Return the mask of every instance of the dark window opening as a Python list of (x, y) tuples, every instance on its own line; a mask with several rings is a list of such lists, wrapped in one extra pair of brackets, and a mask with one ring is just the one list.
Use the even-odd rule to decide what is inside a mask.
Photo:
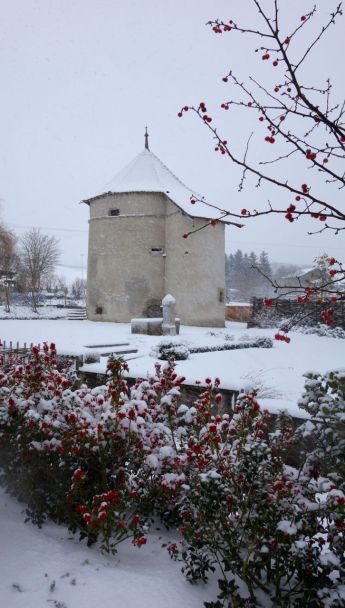
[(103, 307), (99, 306), (97, 306), (96, 309), (96, 314), (103, 314)]
[(120, 214), (120, 210), (118, 209), (110, 209), (109, 211), (109, 215), (112, 216), (118, 216)]
[(164, 249), (161, 247), (155, 247), (151, 248), (151, 254), (156, 255), (162, 255), (164, 253)]
[(218, 299), (219, 303), (224, 303), (224, 289), (220, 288), (218, 291)]

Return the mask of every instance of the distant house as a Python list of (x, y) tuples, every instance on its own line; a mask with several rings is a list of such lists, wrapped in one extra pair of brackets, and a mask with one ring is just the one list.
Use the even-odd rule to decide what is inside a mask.
[[(87, 286), (87, 315), (90, 320), (101, 321), (129, 322), (132, 317), (153, 317), (161, 315), (160, 305), (163, 296), (170, 292), (177, 300), (177, 313), (183, 324), (210, 326), (223, 326), (225, 289), (224, 268), (224, 230), (226, 222), (221, 220), (210, 226), (210, 220), (221, 215), (202, 203), (191, 204), (194, 192), (188, 188), (150, 151), (146, 134), (144, 149), (99, 193), (83, 201), (90, 208)], [(182, 235), (196, 230), (200, 230), (186, 239)]]
[[(324, 271), (317, 267), (306, 270), (303, 270), (300, 274), (290, 275), (281, 278), (280, 281), (283, 286), (282, 293), (287, 292), (287, 294), (292, 287), (312, 287), (329, 280), (329, 276)], [(295, 297), (294, 292), (291, 297)]]

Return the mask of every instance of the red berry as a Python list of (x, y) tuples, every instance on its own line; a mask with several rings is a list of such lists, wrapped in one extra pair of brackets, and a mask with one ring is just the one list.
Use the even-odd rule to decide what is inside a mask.
[(241, 211), (241, 215), (247, 215), (248, 212), (244, 207)]
[(187, 107), (189, 106), (184, 106), (183, 110), (184, 108), (184, 112), (185, 110), (187, 112), (189, 108)]
[(301, 21), (305, 21), (306, 20), (306, 16), (302, 15), (304, 16), (301, 16)]
[(273, 61), (273, 64), (271, 64), (275, 67), (278, 66), (278, 61), (277, 60)]
[(178, 117), (182, 117), (183, 113), (182, 115), (182, 112), (179, 112), (178, 115)]
[(223, 82), (226, 82), (224, 83), (228, 82), (228, 78), (227, 77), (224, 77), (222, 78)]

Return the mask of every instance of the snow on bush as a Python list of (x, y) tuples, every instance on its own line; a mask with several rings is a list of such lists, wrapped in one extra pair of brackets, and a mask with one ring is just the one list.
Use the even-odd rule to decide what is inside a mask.
[(183, 360), (188, 359), (190, 354), (237, 350), (249, 348), (273, 348), (273, 341), (268, 337), (255, 337), (254, 339), (245, 341), (235, 342), (230, 342), (230, 340), (216, 345), (208, 344), (196, 346), (188, 346), (182, 342), (163, 341), (151, 350), (151, 356), (164, 360), (168, 360), (172, 358), (175, 360)]
[(173, 358), (175, 360), (184, 360), (188, 359), (190, 354), (190, 350), (184, 342), (175, 342), (170, 340), (166, 340), (160, 342), (157, 346), (153, 348), (150, 355), (161, 360), (168, 360)]
[[(90, 543), (99, 540), (105, 550), (115, 552), (119, 543), (129, 537), (137, 548), (146, 543), (151, 522), (158, 517), (168, 525), (178, 528), (181, 540), (167, 546), (171, 556), (182, 561), (185, 574), (190, 581), (205, 580), (215, 567), (220, 574), (218, 600), (204, 604), (214, 608), (237, 606), (342, 606), (345, 579), (344, 564), (344, 469), (340, 454), (329, 453), (329, 466), (317, 467), (319, 443), (304, 454), (299, 470), (287, 465), (287, 458), (301, 434), (295, 433), (289, 419), (281, 417), (275, 426), (267, 412), (261, 410), (255, 392), (241, 395), (233, 412), (218, 414), (220, 379), (205, 378), (206, 389), (190, 407), (181, 401), (180, 387), (185, 378), (177, 376), (172, 361), (156, 366), (155, 374), (129, 388), (122, 376), (127, 364), (117, 359), (108, 360), (108, 384), (92, 389), (76, 385), (70, 368), (57, 371), (55, 346), (45, 344), (43, 352), (34, 347), (31, 357), (24, 363), (15, 360), (0, 371), (0, 433), (1, 479), (8, 489), (27, 502), (27, 516), (40, 525), (47, 516), (67, 525)], [(312, 408), (316, 418), (327, 416), (334, 421), (334, 432), (342, 431), (337, 425), (344, 422), (343, 374), (308, 378), (303, 405)], [(316, 423), (308, 421), (303, 433), (309, 442)], [(323, 439), (329, 439), (326, 426)]]
[(324, 324), (319, 324), (316, 326), (302, 326), (297, 329), (300, 333), (311, 335), (317, 335), (321, 337), (337, 338), (341, 339), (345, 339), (345, 330), (340, 327), (332, 327), (328, 325)]

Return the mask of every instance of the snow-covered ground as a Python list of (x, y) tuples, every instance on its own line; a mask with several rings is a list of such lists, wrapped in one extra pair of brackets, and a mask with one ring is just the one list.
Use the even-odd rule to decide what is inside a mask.
[(66, 318), (71, 311), (67, 308), (59, 308), (56, 306), (50, 305), (44, 306), (40, 306), (37, 313), (33, 312), (32, 307), (24, 305), (20, 306), (19, 305), (15, 306), (11, 306), (10, 312), (8, 314), (2, 306), (0, 309), (0, 320), (31, 320), (54, 319)]
[[(280, 409), (288, 409), (293, 415), (304, 415), (296, 404), (303, 389), (304, 381), (303, 374), (307, 371), (325, 372), (329, 370), (344, 367), (345, 344), (343, 340), (291, 332), (291, 343), (287, 344), (275, 341), (272, 349), (257, 348), (190, 355), (188, 360), (177, 362), (177, 370), (179, 374), (186, 376), (186, 382), (191, 384), (198, 380), (202, 381), (207, 377), (220, 377), (222, 387), (239, 389), (258, 388), (261, 404), (274, 412)], [(0, 321), (0, 340), (41, 343), (45, 340), (55, 342), (60, 353), (74, 354), (109, 351), (111, 347), (101, 349), (102, 345), (110, 345), (125, 342), (138, 349), (138, 353), (128, 360), (131, 376), (146, 377), (147, 373), (153, 373), (155, 360), (150, 354), (153, 347), (162, 341), (162, 337), (135, 335), (131, 335), (129, 324), (106, 323), (86, 321), (44, 320), (37, 322), (13, 320)], [(208, 344), (215, 345), (224, 343), (226, 336), (232, 335), (233, 341), (252, 340), (258, 336), (274, 337), (275, 329), (246, 329), (246, 324), (228, 323), (225, 329), (192, 327), (182, 326), (180, 335), (172, 339), (192, 346)], [(106, 357), (102, 357), (100, 363), (92, 364), (89, 368), (102, 373), (105, 369)], [(89, 349), (90, 344), (97, 348)]]
[(166, 538), (164, 529), (150, 534), (147, 545), (138, 549), (129, 543), (120, 545), (117, 556), (102, 555), (98, 547), (87, 548), (85, 542), (81, 543), (63, 526), (47, 523), (40, 529), (29, 523), (24, 523), (24, 507), (4, 493), (0, 487), (0, 607), (5, 608), (117, 608), (201, 608), (203, 602), (216, 598), (217, 586), (215, 581), (207, 585), (191, 586), (180, 572), (180, 565), (172, 561), (162, 544)]

